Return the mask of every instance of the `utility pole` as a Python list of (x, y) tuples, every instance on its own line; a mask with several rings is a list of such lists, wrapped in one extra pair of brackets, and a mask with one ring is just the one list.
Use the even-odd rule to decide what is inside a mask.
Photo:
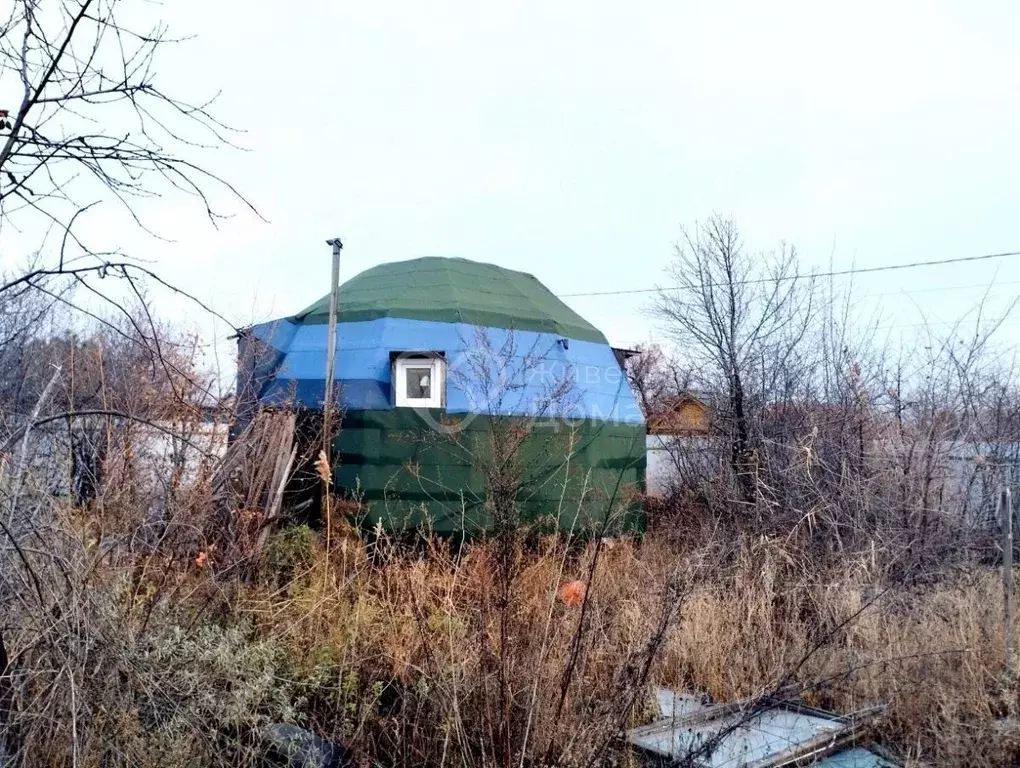
[[(331, 551), (331, 524), (332, 516), (330, 487), (333, 467), (331, 455), (331, 441), (333, 434), (334, 387), (339, 286), (339, 267), (340, 255), (343, 245), (339, 236), (326, 241), (332, 248), (332, 260), (330, 305), (327, 348), (327, 362), (324, 386), (323, 415), (323, 444), (321, 457), (326, 465), (322, 467), (323, 491), (323, 501), (322, 510), (325, 522), (327, 554)], [(329, 556), (324, 574), (324, 582), (329, 579)]]
[(1006, 672), (1010, 678), (1014, 673), (1013, 600), (1013, 515), (1011, 493), (1011, 488), (1007, 486), (1001, 490), (999, 502), (1001, 510), (1003, 561), (1004, 615), (1004, 637)]
[(326, 241), (332, 248), (332, 264), (330, 302), (327, 349), (327, 361), (323, 407), (324, 411), (323, 432), (323, 450), (329, 462), (331, 454), (331, 447), (330, 442), (333, 430), (334, 386), (339, 288), (339, 273), (340, 255), (343, 245), (339, 236)]

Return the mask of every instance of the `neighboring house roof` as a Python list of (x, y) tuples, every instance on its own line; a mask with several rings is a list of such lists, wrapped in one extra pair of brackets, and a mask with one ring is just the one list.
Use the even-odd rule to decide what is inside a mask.
[(654, 413), (649, 415), (647, 421), (649, 434), (705, 434), (711, 430), (711, 407), (693, 395), (685, 393), (669, 399)]
[[(530, 274), (460, 258), (425, 257), (383, 264), (369, 269), (349, 280), (340, 287), (339, 323), (391, 318), (400, 318), (559, 334), (563, 337), (606, 344), (604, 335), (570, 308)], [(324, 324), (328, 322), (330, 296), (326, 295), (290, 320), (304, 324)]]

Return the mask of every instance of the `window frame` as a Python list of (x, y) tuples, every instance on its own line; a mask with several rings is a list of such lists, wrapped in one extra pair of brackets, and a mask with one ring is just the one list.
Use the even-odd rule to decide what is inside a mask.
[[(393, 357), (391, 371), (394, 408), (428, 408), (433, 409), (445, 407), (446, 397), (446, 361), (443, 353), (431, 352), (403, 352)], [(427, 367), (430, 369), (430, 379), (431, 391), (429, 398), (412, 398), (407, 396), (407, 372), (411, 369)]]

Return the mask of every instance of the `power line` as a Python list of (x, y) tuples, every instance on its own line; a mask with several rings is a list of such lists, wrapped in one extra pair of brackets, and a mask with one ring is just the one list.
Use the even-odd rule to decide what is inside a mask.
[[(988, 290), (991, 296), (992, 291), (1007, 287), (1020, 285), (1020, 280), (1013, 281), (1001, 281), (966, 284), (958, 284), (910, 289), (902, 289), (891, 291), (884, 291), (875, 293), (871, 292), (861, 294), (854, 299), (861, 300), (874, 299), (893, 296), (898, 296), (950, 291), (961, 291), (977, 289)], [(558, 294), (558, 296), (567, 297), (580, 295), (597, 297), (604, 294), (596, 293), (594, 294)]]
[[(982, 261), (1016, 256), (1020, 256), (1020, 251), (1006, 252), (954, 258), (873, 267), (859, 268), (807, 274), (799, 274), (776, 278), (762, 278), (750, 280), (734, 281), (731, 285), (747, 285), (772, 283), (778, 280), (783, 281), (864, 274), (915, 268)], [(665, 288), (659, 287), (622, 290), (585, 292), (558, 294), (559, 298), (566, 298), (655, 293), (671, 290), (691, 289), (687, 286), (673, 286)], [(726, 287), (726, 283), (708, 284), (704, 287)]]
[[(878, 325), (874, 326), (874, 330), (878, 331), (885, 330), (892, 330), (936, 327), (957, 326), (967, 326), (967, 320), (965, 317), (960, 319), (950, 320), (934, 320), (917, 323), (906, 323), (886, 325)], [(1015, 316), (1004, 317), (997, 321), (1001, 324), (1012, 323), (1020, 321), (1020, 316)]]
[(1011, 286), (1020, 285), (1020, 281), (995, 281), (993, 284), (988, 282), (963, 285), (954, 285), (940, 286), (912, 289), (905, 289), (894, 291), (887, 291), (876, 293), (866, 293), (859, 297), (863, 299), (893, 296), (948, 291), (948, 290), (959, 291), (979, 288), (988, 290), (1001, 288)]

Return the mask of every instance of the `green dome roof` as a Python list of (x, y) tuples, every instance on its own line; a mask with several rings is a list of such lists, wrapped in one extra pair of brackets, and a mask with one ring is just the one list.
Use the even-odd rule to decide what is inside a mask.
[[(339, 322), (350, 322), (389, 318), (400, 318), (475, 325), (527, 331), (555, 333), (568, 338), (607, 343), (602, 333), (567, 306), (532, 275), (462, 258), (425, 257), (416, 259), (379, 265), (359, 274), (340, 286)], [(310, 324), (328, 323), (330, 298), (328, 294), (294, 317), (295, 322)]]

